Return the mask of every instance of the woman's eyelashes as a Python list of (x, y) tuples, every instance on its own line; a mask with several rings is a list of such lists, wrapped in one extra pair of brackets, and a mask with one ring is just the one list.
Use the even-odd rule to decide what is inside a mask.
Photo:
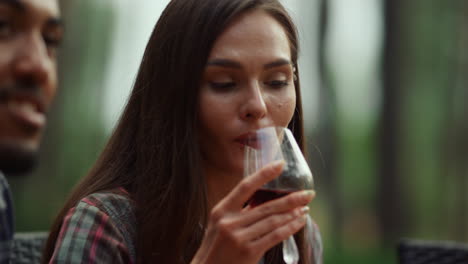
[(289, 85), (289, 82), (286, 80), (272, 80), (265, 82), (265, 84), (273, 88), (281, 88)]
[[(233, 82), (210, 82), (210, 87), (216, 91), (221, 91), (219, 92), (233, 90), (237, 85), (237, 83), (232, 81)], [(289, 81), (285, 80), (272, 80), (264, 82), (264, 85), (274, 89), (279, 89), (285, 87), (289, 85)]]
[(212, 81), (208, 84), (210, 84), (211, 88), (217, 91), (221, 91), (230, 90), (230, 89), (235, 87), (236, 85), (237, 84), (233, 81)]
[[(219, 77), (215, 77), (208, 80), (209, 87), (215, 91), (220, 92), (228, 92), (239, 88), (244, 86), (247, 87), (252, 81), (251, 79), (243, 78), (234, 78), (230, 76), (221, 76)], [(291, 79), (288, 74), (281, 73), (277, 73), (272, 75), (267, 76), (262, 80), (261, 78), (256, 81), (260, 87), (275, 89), (280, 89), (287, 86), (291, 83)]]
[(287, 74), (283, 72), (276, 72), (276, 73), (269, 75), (264, 84), (272, 88), (278, 89), (281, 88), (288, 86), (290, 82), (291, 77), (290, 79), (291, 74)]

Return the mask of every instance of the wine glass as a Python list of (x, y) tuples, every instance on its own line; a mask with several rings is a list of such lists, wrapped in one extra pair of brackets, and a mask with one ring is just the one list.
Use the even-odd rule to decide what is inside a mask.
[[(244, 154), (244, 177), (249, 176), (270, 163), (277, 160), (284, 160), (285, 164), (282, 172), (280, 176), (262, 186), (249, 200), (249, 205), (254, 207), (270, 200), (276, 199), (295, 191), (304, 190), (312, 190), (314, 187), (313, 177), (310, 169), (292, 133), (288, 128), (280, 127), (265, 127), (254, 132), (246, 139)], [(283, 241), (283, 260), (288, 264), (298, 263), (299, 257), (298, 248), (292, 235), (287, 240)]]

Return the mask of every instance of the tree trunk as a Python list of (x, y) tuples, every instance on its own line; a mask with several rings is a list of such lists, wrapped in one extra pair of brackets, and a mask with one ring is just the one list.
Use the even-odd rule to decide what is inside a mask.
[(325, 188), (326, 198), (330, 206), (331, 216), (330, 235), (336, 242), (335, 248), (341, 247), (342, 235), (342, 230), (344, 215), (342, 200), (342, 192), (339, 187), (340, 186), (336, 167), (336, 153), (339, 151), (336, 142), (337, 142), (336, 117), (334, 116), (336, 112), (334, 108), (336, 99), (333, 90), (333, 86), (330, 80), (325, 55), (325, 37), (327, 32), (329, 8), (327, 0), (321, 0), (319, 5), (320, 9), (319, 32), (319, 64), (321, 83), (320, 87), (321, 117), (321, 123), (317, 138), (320, 143), (320, 151), (323, 159), (322, 166), (317, 166), (317, 168), (322, 168), (321, 174), (326, 176), (322, 178)]
[(401, 187), (401, 175), (399, 171), (399, 165), (398, 156), (400, 141), (400, 123), (398, 118), (401, 114), (398, 102), (401, 96), (401, 78), (400, 65), (402, 61), (399, 46), (402, 35), (399, 31), (399, 15), (401, 0), (386, 0), (384, 8), (384, 37), (382, 77), (383, 81), (382, 88), (382, 108), (379, 121), (378, 134), (378, 145), (379, 161), (377, 187), (377, 206), (376, 211), (384, 242), (393, 244), (399, 237), (403, 231), (406, 217), (404, 202), (404, 194)]

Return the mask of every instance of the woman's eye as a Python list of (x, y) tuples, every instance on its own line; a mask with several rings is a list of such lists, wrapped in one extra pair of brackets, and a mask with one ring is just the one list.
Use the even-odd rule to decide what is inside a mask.
[(224, 90), (228, 90), (232, 88), (236, 85), (236, 83), (232, 81), (227, 81), (225, 82), (210, 82), (210, 85), (213, 89), (221, 91)]
[(275, 88), (281, 88), (287, 86), (289, 84), (287, 80), (274, 80), (266, 82), (267, 85), (272, 87)]

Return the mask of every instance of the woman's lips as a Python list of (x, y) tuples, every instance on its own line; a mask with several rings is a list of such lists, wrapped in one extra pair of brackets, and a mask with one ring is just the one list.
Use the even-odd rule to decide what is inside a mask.
[(257, 136), (256, 133), (248, 132), (250, 133), (247, 133), (243, 134), (235, 139), (236, 142), (244, 146), (248, 146), (252, 148), (259, 149), (260, 147), (260, 141), (259, 141)]

